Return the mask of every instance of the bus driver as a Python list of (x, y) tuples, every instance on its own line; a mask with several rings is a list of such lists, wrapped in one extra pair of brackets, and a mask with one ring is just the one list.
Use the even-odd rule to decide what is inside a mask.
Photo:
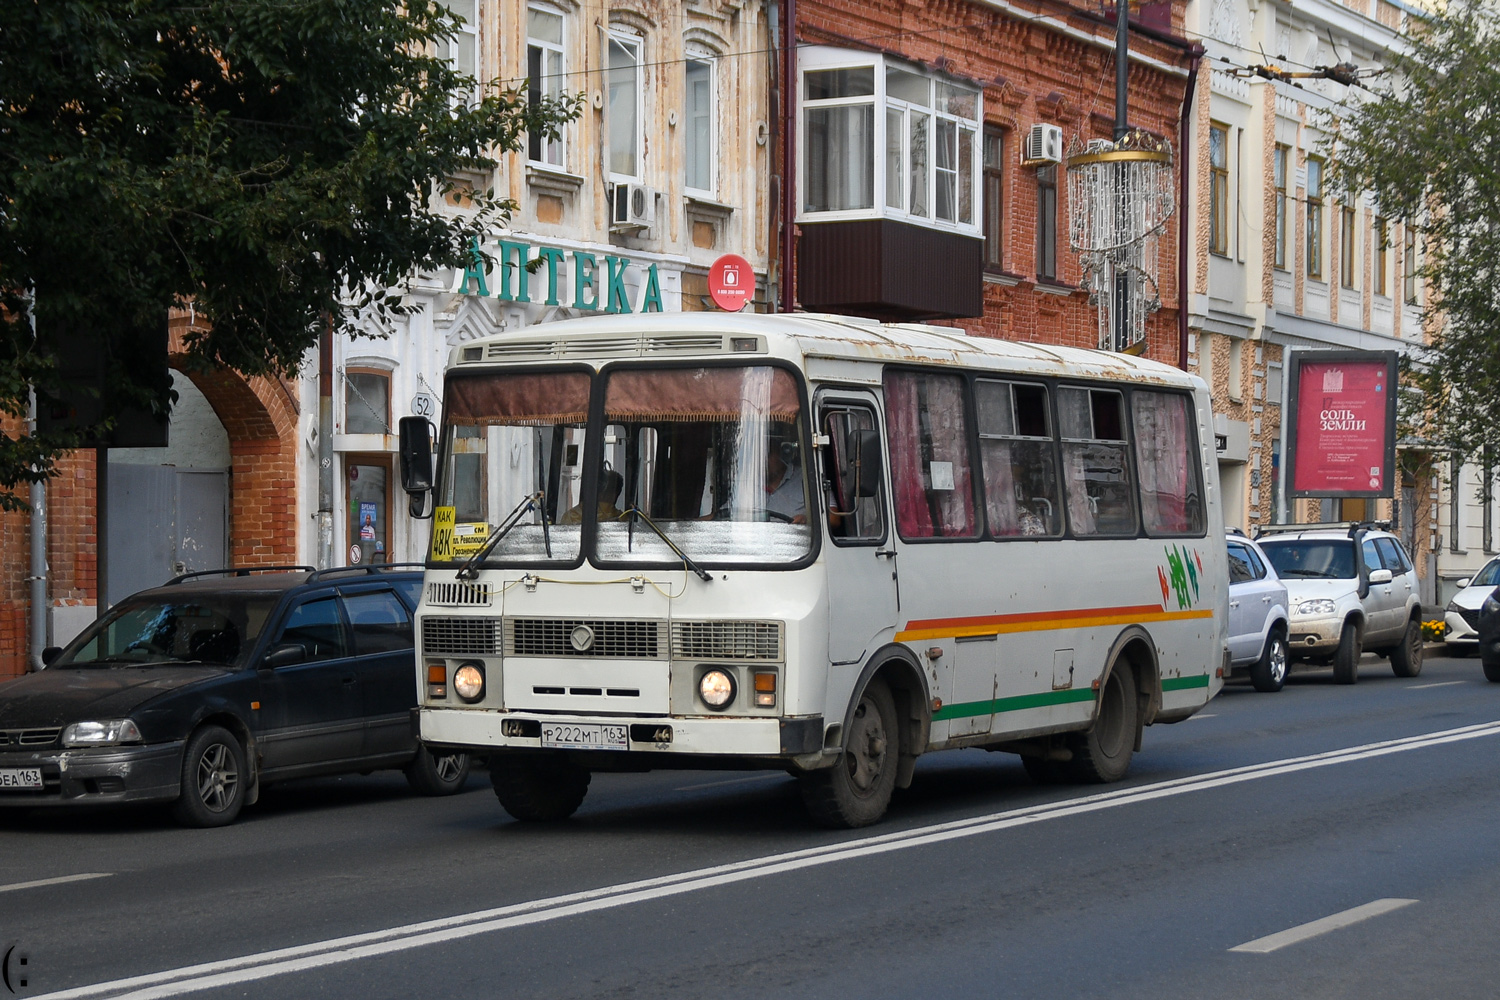
[(797, 461), (796, 446), (788, 442), (777, 442), (773, 440), (767, 454), (765, 487), (767, 494), (764, 508), (794, 524), (806, 524), (806, 500), (803, 487), (800, 465)]

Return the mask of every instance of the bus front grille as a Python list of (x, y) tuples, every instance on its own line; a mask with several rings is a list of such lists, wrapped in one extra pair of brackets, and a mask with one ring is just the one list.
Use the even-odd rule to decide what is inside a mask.
[(509, 618), (505, 632), (505, 655), (529, 657), (571, 657), (657, 659), (663, 658), (665, 650), (665, 622), (648, 620), (623, 620), (568, 618)]
[(441, 617), (428, 615), (421, 619), (422, 650), (424, 655), (466, 656), (471, 655), (497, 655), (500, 650), (500, 619), (488, 617)]
[(428, 583), (427, 597), (430, 605), (447, 606), (479, 606), (488, 607), (491, 603), (491, 595), (490, 583), (444, 582), (433, 581)]
[(672, 647), (674, 659), (716, 659), (778, 661), (782, 659), (782, 627), (780, 622), (723, 621), (679, 621), (672, 624)]

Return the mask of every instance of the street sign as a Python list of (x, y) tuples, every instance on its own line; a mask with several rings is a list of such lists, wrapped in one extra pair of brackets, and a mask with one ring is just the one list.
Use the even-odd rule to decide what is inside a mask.
[(711, 265), (707, 280), (710, 296), (719, 307), (729, 312), (739, 312), (750, 301), (755, 290), (756, 280), (754, 271), (746, 259), (736, 254), (726, 254), (721, 256)]
[(425, 392), (418, 392), (411, 398), (410, 411), (412, 415), (433, 419), (437, 411), (436, 399), (429, 393)]

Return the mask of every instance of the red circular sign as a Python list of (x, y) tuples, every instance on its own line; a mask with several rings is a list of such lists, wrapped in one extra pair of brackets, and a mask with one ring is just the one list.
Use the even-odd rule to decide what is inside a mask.
[(725, 254), (717, 259), (710, 268), (708, 275), (708, 289), (713, 301), (722, 309), (732, 312), (738, 312), (752, 299), (755, 290), (756, 276), (749, 262), (741, 256), (734, 254)]

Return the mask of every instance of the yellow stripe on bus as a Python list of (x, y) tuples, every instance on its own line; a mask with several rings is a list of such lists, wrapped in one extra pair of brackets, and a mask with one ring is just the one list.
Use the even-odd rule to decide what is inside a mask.
[(1213, 613), (1209, 608), (1170, 612), (1166, 611), (1124, 615), (1119, 614), (1084, 617), (1065, 617), (979, 624), (960, 627), (914, 629), (898, 632), (895, 637), (897, 642), (919, 641), (935, 639), (993, 635), (1074, 628), (1210, 618)]

